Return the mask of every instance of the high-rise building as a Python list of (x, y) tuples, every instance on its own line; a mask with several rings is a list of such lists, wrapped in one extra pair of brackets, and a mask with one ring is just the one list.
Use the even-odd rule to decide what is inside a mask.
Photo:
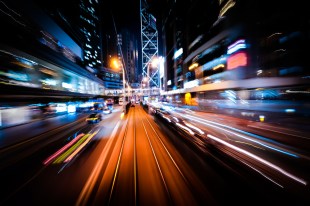
[(65, 32), (82, 48), (82, 52), (81, 56), (83, 63), (84, 67), (92, 73), (97, 74), (99, 69), (102, 65), (102, 45), (101, 38), (102, 34), (101, 29), (101, 8), (102, 0), (68, 0), (64, 2), (59, 0), (51, 1), (43, 1), (35, 0), (49, 16), (60, 25)]
[[(48, 0), (48, 2), (55, 7), (47, 7), (50, 5), (41, 5), (39, 1), (33, 0), (26, 0), (22, 1), (1, 1), (0, 8), (0, 20), (1, 24), (5, 29), (1, 32), (3, 37), (0, 40), (1, 51), (5, 54), (5, 58), (17, 58), (15, 63), (19, 65), (13, 70), (6, 70), (6, 66), (1, 69), (6, 72), (1, 73), (8, 81), (12, 81), (14, 86), (31, 87), (30, 91), (36, 89), (38, 91), (31, 91), (39, 96), (46, 96), (49, 98), (54, 98), (54, 96), (61, 96), (65, 98), (70, 95), (80, 97), (86, 97), (86, 95), (99, 95), (104, 93), (103, 81), (95, 75), (86, 70), (83, 61), (83, 35), (78, 33), (76, 28), (73, 23), (66, 18), (63, 7), (58, 7)], [(2, 59), (1, 63), (5, 64), (12, 61), (6, 61)], [(78, 10), (71, 9), (77, 13)], [(28, 67), (33, 69), (23, 69)], [(64, 6), (66, 4), (58, 4)], [(56, 18), (55, 14), (59, 14)], [(14, 90), (19, 91), (19, 89)]]
[(100, 67), (102, 66), (102, 49), (101, 36), (100, 7), (101, 5), (100, 0), (80, 0), (79, 3), (80, 15), (79, 13), (80, 22), (79, 26), (81, 31), (84, 35), (84, 43), (83, 47), (84, 51), (84, 58), (85, 66), (90, 69), (94, 69), (94, 73)]
[(137, 60), (138, 62), (137, 56), (137, 45), (135, 42), (134, 34), (127, 29), (123, 29), (121, 30), (122, 36), (122, 50), (125, 66), (129, 83), (132, 84), (137, 83), (139, 82), (138, 77), (138, 73)]
[[(202, 35), (207, 33), (212, 24), (216, 19), (218, 10), (216, 7), (216, 1), (212, 1), (194, 0), (190, 2), (169, 0), (166, 4), (166, 7), (161, 8), (159, 14), (161, 23), (161, 28), (162, 34), (161, 38), (164, 44), (163, 51), (166, 60), (165, 65), (166, 68), (164, 77), (161, 79), (163, 90), (169, 90), (180, 89), (184, 87), (184, 82), (195, 79), (195, 74), (184, 66), (184, 60), (191, 51), (190, 50), (196, 49), (202, 42)], [(210, 6), (205, 6), (207, 4)]]
[(158, 58), (158, 32), (156, 22), (156, 18), (152, 15), (148, 9), (148, 5), (147, 1), (143, 0), (141, 0), (140, 6), (141, 26), (141, 33), (142, 67), (142, 73), (143, 77), (147, 77), (148, 79), (148, 83), (149, 87), (159, 87), (160, 79), (159, 70), (157, 64), (155, 67), (151, 62), (155, 59), (153, 58)]
[[(139, 31), (140, 27), (139, 20), (139, 3), (129, 3), (129, 4), (133, 10), (137, 11), (136, 15), (126, 16), (126, 9), (119, 8), (116, 2), (111, 1), (107, 1), (102, 8), (102, 22), (103, 56), (102, 63), (103, 67), (100, 72), (107, 88), (116, 89), (117, 87), (122, 90), (123, 68), (120, 66), (124, 66), (125, 76), (125, 81), (129, 83), (132, 88), (140, 82), (139, 76), (141, 73), (141, 68), (138, 63), (138, 41), (140, 40)], [(112, 64), (116, 57), (118, 59), (120, 67), (114, 68)], [(125, 5), (129, 2), (122, 2), (122, 5), (127, 8)], [(117, 78), (105, 78), (108, 76), (119, 77)], [(133, 14), (131, 10), (129, 14)], [(123, 20), (125, 16), (126, 21)]]

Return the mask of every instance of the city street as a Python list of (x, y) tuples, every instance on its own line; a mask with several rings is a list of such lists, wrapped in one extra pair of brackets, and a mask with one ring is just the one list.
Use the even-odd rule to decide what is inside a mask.
[[(188, 135), (182, 130), (171, 127), (157, 117), (150, 114), (141, 106), (136, 104), (124, 117), (121, 111), (121, 106), (116, 107), (112, 114), (105, 115), (102, 121), (92, 126), (80, 120), (75, 121), (81, 126), (75, 129), (76, 138), (84, 135), (80, 140), (85, 137), (84, 143), (77, 146), (71, 144), (67, 149), (57, 153), (61, 147), (74, 141), (74, 139), (63, 141), (67, 137), (64, 132), (56, 134), (62, 141), (55, 141), (43, 144), (46, 140), (40, 140), (40, 145), (45, 145), (22, 159), (15, 161), (2, 170), (1, 180), (7, 189), (1, 196), (1, 204), (10, 205), (28, 204), (33, 205), (97, 205), (101, 204), (114, 205), (200, 205), (205, 204), (220, 205), (232, 203), (244, 205), (249, 201), (274, 203), (287, 202), (304, 204), (307, 199), (309, 159), (295, 151), (294, 155), (300, 155), (298, 163), (292, 157), (275, 153), (270, 145), (268, 149), (263, 149), (263, 142), (254, 142), (259, 140), (252, 136), (252, 140), (237, 140), (243, 135), (240, 128), (234, 127), (237, 120), (230, 124), (231, 118), (207, 113), (191, 114), (181, 114), (187, 118), (192, 118), (192, 124), (198, 126), (208, 133), (205, 137), (214, 137), (204, 141), (201, 137)], [(19, 143), (1, 150), (0, 155), (29, 142), (24, 140)], [(288, 171), (295, 172), (304, 172), (284, 176)], [(216, 137), (231, 142), (226, 144), (219, 141)], [(264, 162), (278, 163), (272, 167)], [(48, 132), (43, 136), (50, 138), (56, 139), (56, 135), (47, 137)], [(219, 119), (223, 123), (227, 126), (219, 125)], [(239, 149), (228, 145), (236, 144)], [(273, 145), (270, 139), (266, 144)], [(194, 122), (203, 117), (198, 124)], [(285, 166), (279, 169), (280, 163)], [(206, 126), (202, 123), (206, 122), (210, 125)], [(254, 152), (250, 157), (248, 152)], [(281, 148), (277, 144), (279, 153)], [(286, 183), (293, 188), (286, 187)], [(265, 136), (270, 133), (265, 131)], [(230, 134), (231, 140), (227, 139)]]

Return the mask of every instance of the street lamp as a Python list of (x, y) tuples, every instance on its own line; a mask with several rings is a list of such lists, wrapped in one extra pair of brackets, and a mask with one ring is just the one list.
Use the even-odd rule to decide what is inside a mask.
[(147, 68), (147, 77), (143, 77), (146, 78), (147, 78), (147, 82), (148, 96), (148, 101), (150, 102), (151, 95), (150, 80), (151, 82), (150, 71), (150, 67), (153, 68), (157, 68), (159, 63), (159, 58), (157, 56), (153, 56), (155, 57), (152, 57), (148, 63)]
[[(123, 75), (123, 107), (126, 106), (125, 101), (126, 103), (125, 99), (126, 101), (125, 94), (125, 83), (126, 85), (125, 78), (125, 69), (123, 65), (120, 61), (119, 59), (115, 58), (112, 60), (112, 64), (111, 66), (116, 69), (119, 69), (121, 67)], [(123, 110), (125, 111), (124, 107)]]

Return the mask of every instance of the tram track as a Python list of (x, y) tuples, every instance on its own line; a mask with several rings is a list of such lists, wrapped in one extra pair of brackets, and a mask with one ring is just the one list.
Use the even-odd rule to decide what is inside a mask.
[(107, 205), (198, 205), (204, 197), (199, 197), (203, 194), (197, 191), (197, 184), (200, 191), (204, 191), (205, 196), (210, 195), (205, 190), (201, 190), (200, 182), (188, 165), (180, 153), (174, 148), (169, 139), (160, 130), (157, 124), (153, 122), (152, 117), (139, 106), (132, 108), (121, 122), (119, 128), (114, 131), (104, 149), (98, 159), (98, 162), (93, 171), (95, 174), (90, 176), (89, 180), (80, 195), (76, 205), (98, 205), (103, 203)]
[(143, 126), (150, 147), (155, 161), (157, 170), (160, 175), (162, 183), (164, 186), (164, 190), (166, 193), (167, 201), (168, 205), (198, 205), (197, 199), (191, 191), (195, 191), (188, 178), (186, 174), (182, 170), (187, 166), (180, 167), (179, 163), (184, 164), (180, 155), (176, 154), (174, 149), (169, 146), (169, 141), (165, 135), (160, 132), (160, 130), (155, 122), (153, 122), (152, 118), (140, 108), (138, 108), (140, 114), (139, 116), (140, 118), (139, 122), (141, 122)]

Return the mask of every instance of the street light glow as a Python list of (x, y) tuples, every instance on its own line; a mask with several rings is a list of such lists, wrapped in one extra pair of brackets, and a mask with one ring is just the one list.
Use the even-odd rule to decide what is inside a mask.
[(155, 58), (152, 58), (151, 64), (152, 68), (156, 68), (157, 67), (159, 63), (159, 59), (157, 57), (153, 57)]
[(112, 64), (115, 69), (119, 69), (120, 67), (118, 59), (113, 59), (112, 62)]

